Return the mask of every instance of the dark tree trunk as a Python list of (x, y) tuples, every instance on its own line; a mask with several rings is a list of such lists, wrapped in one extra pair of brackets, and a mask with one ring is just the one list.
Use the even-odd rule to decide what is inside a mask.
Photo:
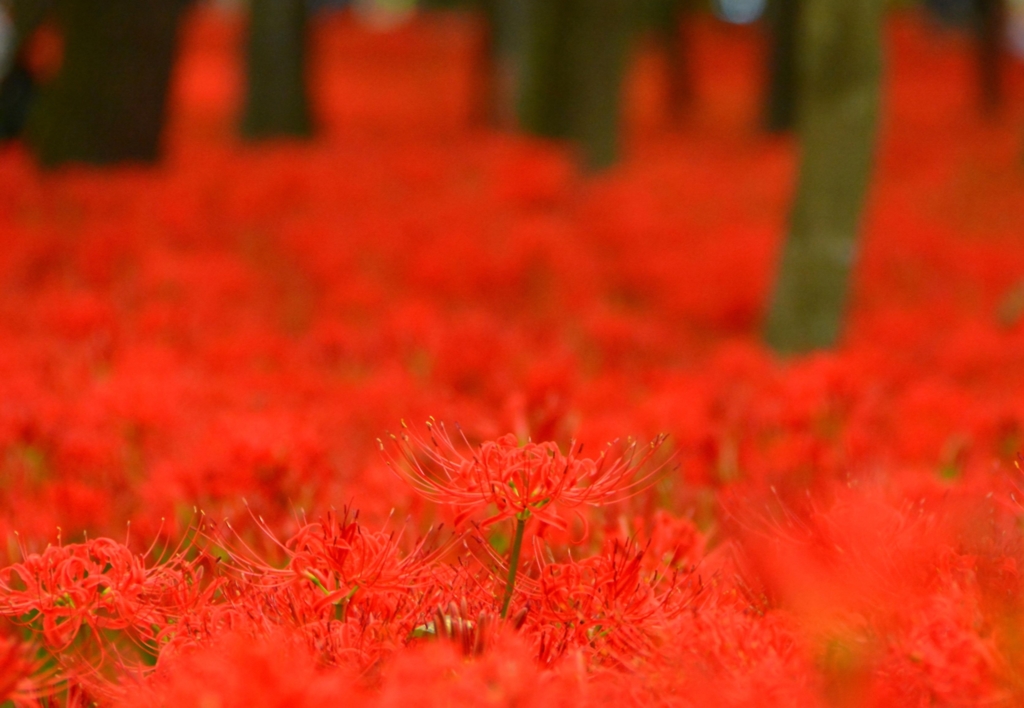
[(23, 55), (24, 44), (42, 22), (50, 8), (51, 0), (11, 0), (0, 11), (6, 10), (11, 23), (13, 47), (8, 47), (7, 64), (0, 67), (0, 141), (14, 139), (22, 134), (28, 115), (29, 109), (36, 93), (36, 78), (32, 74)]
[(798, 185), (788, 238), (785, 244), (766, 325), (766, 341), (779, 352), (801, 352), (833, 345), (840, 334), (863, 205), (870, 175), (879, 109), (881, 62), (881, 31), (884, 0), (815, 0), (802, 4), (799, 28), (799, 74), (798, 125), (802, 151)]
[(35, 88), (33, 80), (27, 69), (17, 61), (0, 80), (0, 141), (16, 138), (22, 132)]
[(241, 128), (243, 135), (251, 139), (285, 136), (303, 137), (312, 134), (306, 78), (306, 0), (251, 0), (247, 41), (247, 90)]
[(666, 106), (670, 119), (674, 122), (680, 121), (692, 103), (695, 91), (684, 28), (684, 20), (686, 13), (686, 3), (682, 0), (660, 0), (655, 7), (654, 29), (665, 60), (666, 72)]
[(1004, 45), (1006, 34), (1006, 0), (976, 0), (977, 21), (976, 32), (977, 59), (979, 83), (979, 94), (982, 110), (988, 114), (994, 114), (1003, 103), (1003, 71), (1005, 58)]
[(574, 68), (573, 85), (579, 88), (575, 101), (570, 104), (570, 137), (580, 145), (584, 167), (591, 170), (599, 170), (609, 167), (618, 161), (620, 153), (621, 96), (628, 48), (631, 35), (633, 0), (576, 0), (575, 21), (570, 32), (570, 60)]
[(524, 39), (529, 10), (527, 6), (528, 0), (476, 0), (481, 23), (475, 66), (472, 108), (472, 123), (495, 127), (512, 128), (516, 122), (516, 98), (521, 69)]
[(186, 0), (102, 0), (59, 0), (54, 4), (64, 36), (63, 64), (55, 80), (43, 90), (28, 119), (27, 131), (30, 144), (43, 165), (52, 166), (71, 161), (102, 164), (124, 161), (154, 161), (158, 157), (160, 136), (164, 124), (166, 99), (179, 23)]
[(499, 0), (478, 0), (479, 30), (474, 67), (474, 92), (472, 104), (472, 122), (477, 125), (494, 126), (501, 124), (502, 106), (502, 58), (500, 54), (498, 37), (499, 27)]
[(764, 118), (766, 127), (770, 132), (783, 132), (795, 128), (797, 101), (797, 41), (800, 0), (769, 0), (766, 17), (768, 26), (770, 44), (768, 70), (768, 84)]
[(572, 0), (530, 0), (527, 20), (528, 32), (525, 42), (519, 100), (519, 120), (524, 130), (540, 136), (558, 138), (569, 137), (566, 98), (570, 82), (567, 51), (566, 29), (571, 21)]
[(8, 5), (12, 13), (16, 40), (16, 48), (20, 49), (24, 42), (39, 25), (54, 4), (54, 0), (11, 0)]
[(578, 145), (585, 168), (598, 171), (613, 164), (618, 158), (622, 82), (632, 23), (635, 0), (532, 0), (530, 7), (529, 35), (526, 41), (520, 97), (520, 123), (526, 131), (542, 136), (570, 139)]

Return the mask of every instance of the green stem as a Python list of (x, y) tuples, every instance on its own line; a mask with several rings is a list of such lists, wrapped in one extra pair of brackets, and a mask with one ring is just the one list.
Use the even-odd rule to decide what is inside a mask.
[(517, 516), (516, 527), (509, 565), (509, 572), (501, 614), (502, 619), (506, 618), (508, 609), (512, 596), (516, 578), (525, 526), (528, 516)]

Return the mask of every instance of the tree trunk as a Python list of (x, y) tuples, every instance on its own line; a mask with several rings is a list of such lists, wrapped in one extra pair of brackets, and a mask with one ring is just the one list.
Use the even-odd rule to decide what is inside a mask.
[(512, 128), (516, 122), (517, 96), (518, 85), (522, 72), (523, 47), (529, 11), (528, 0), (476, 0), (483, 26), (480, 36), (474, 78), (473, 122), (494, 127)]
[(23, 65), (16, 62), (0, 79), (0, 142), (15, 138), (22, 132), (34, 91), (34, 83), (30, 74)]
[(585, 168), (598, 171), (613, 164), (618, 159), (621, 92), (635, 0), (531, 0), (529, 34), (526, 43), (520, 99), (520, 122), (525, 131), (546, 137), (567, 138), (578, 144)]
[(473, 116), (471, 121), (475, 124), (494, 127), (500, 123), (499, 117), (501, 113), (500, 100), (501, 73), (498, 40), (498, 0), (477, 0), (480, 29), (473, 69), (475, 86), (472, 107)]
[(10, 0), (7, 5), (12, 16), (16, 41), (15, 49), (20, 50), (29, 36), (41, 24), (47, 13), (54, 4), (54, 0)]
[(305, 72), (306, 64), (306, 0), (251, 0), (247, 41), (247, 90), (241, 128), (244, 136), (251, 139), (285, 136), (305, 137), (312, 133)]
[(1006, 36), (1006, 14), (1007, 10), (1005, 0), (976, 0), (976, 38), (979, 85), (979, 94), (982, 110), (989, 115), (994, 114), (1003, 103), (1003, 82), (1004, 44)]
[(124, 161), (154, 161), (158, 158), (160, 136), (164, 124), (166, 99), (180, 17), (187, 0), (102, 0), (58, 0), (55, 4), (59, 23), (64, 33), (63, 63), (55, 80), (43, 90), (28, 119), (27, 132), (29, 142), (42, 165), (52, 166), (71, 161), (102, 164)]
[(767, 129), (772, 132), (784, 132), (794, 128), (796, 119), (797, 93), (797, 33), (801, 0), (768, 0), (767, 18), (770, 42), (768, 86), (764, 120)]
[(779, 352), (801, 352), (833, 345), (840, 334), (863, 205), (869, 180), (879, 111), (881, 63), (881, 34), (884, 0), (815, 0), (801, 4), (798, 45), (798, 125), (802, 154), (794, 208), (766, 324), (766, 341)]
[(569, 73), (565, 34), (565, 29), (571, 20), (572, 0), (529, 0), (526, 36), (524, 49), (523, 66), (519, 96), (519, 120), (522, 128), (528, 132), (545, 137), (558, 138), (568, 137), (567, 101), (565, 97), (569, 89)]
[(0, 141), (14, 139), (22, 134), (31, 104), (36, 92), (36, 79), (27, 66), (23, 52), (26, 41), (43, 21), (51, 5), (50, 0), (9, 0), (6, 5), (0, 4), (0, 12), (9, 23), (6, 31), (12, 35), (5, 38), (9, 43), (6, 56), (0, 56)]
[(667, 99), (666, 103), (667, 111), (672, 122), (677, 123), (681, 120), (692, 103), (695, 92), (692, 71), (687, 50), (683, 21), (686, 13), (686, 3), (682, 0), (660, 0), (655, 4), (654, 29), (665, 60), (666, 71)]

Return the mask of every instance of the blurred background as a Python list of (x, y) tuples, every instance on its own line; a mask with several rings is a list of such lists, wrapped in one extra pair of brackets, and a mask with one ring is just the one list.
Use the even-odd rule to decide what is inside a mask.
[[(366, 95), (345, 97), (352, 110), (394, 91), (395, 82), (419, 75), (425, 92), (430, 81), (459, 78), (464, 84), (446, 98), (465, 129), (518, 132), (569, 144), (580, 173), (597, 174), (630, 157), (629, 130), (686, 129), (713, 101), (711, 93), (730, 81), (746, 81), (730, 117), (765, 135), (797, 135), (800, 158), (786, 241), (766, 316), (765, 339), (779, 351), (805, 351), (837, 341), (877, 140), (886, 70), (885, 27), (917, 26), (923, 51), (952, 43), (971, 68), (947, 88), (971, 100), (978, 115), (994, 123), (1013, 115), (1024, 45), (1024, 3), (1019, 0), (867, 0), (806, 3), (799, 0), (421, 0), (219, 0), (162, 0), (139, 8), (129, 2), (108, 2), (100, 9), (72, 0), (4, 0), (0, 5), (0, 140), (22, 141), (42, 169), (68, 164), (157, 163), (168, 118), (182, 103), (169, 100), (173, 74), (183, 83), (221, 80), (220, 107), (230, 111), (237, 134), (252, 143), (284, 137), (314, 138), (333, 122), (327, 105), (337, 74), (398, 58), (414, 40), (432, 36), (441, 45), (435, 56), (413, 60)], [(189, 50), (200, 25), (220, 23), (230, 35), (204, 67), (199, 53), (213, 46)], [(341, 49), (345, 32), (366, 35), (346, 44), (352, 55), (323, 54), (330, 35)], [(656, 79), (636, 79), (656, 62)], [(372, 43), (370, 35), (393, 35)], [(918, 69), (928, 72), (923, 54)], [(737, 51), (748, 63), (740, 69)], [(430, 60), (438, 64), (428, 79)]]
[(669, 431), (688, 484), (673, 491), (677, 511), (707, 507), (708, 490), (748, 479), (781, 481), (919, 465), (946, 480), (1010, 463), (1024, 433), (1024, 4), (1019, 0), (485, 0), (221, 1), (151, 0), (0, 0), (0, 439), (5, 525), (33, 538), (63, 529), (155, 528), (194, 508), (239, 510), (243, 496), (269, 520), (334, 499), (355, 499), (368, 515), (404, 507), (380, 461), (374, 440), (403, 419), (457, 419), (474, 441), (513, 431), (522, 438), (589, 441)]
[[(1024, 705), (1024, 523), (1024, 243), (1024, 0), (449, 0), (318, 0), (0, 0), (0, 567), (52, 546), (111, 537), (156, 558), (192, 543), (198, 520), (220, 522), (268, 569), (307, 521), (328, 517), (408, 548), (455, 513), (417, 496), (381, 459), (391, 431), (420, 430), (432, 416), (473, 446), (509, 433), (596, 458), (611, 440), (657, 440), (658, 483), (559, 527), (537, 530), (558, 556), (611, 548), (613, 585), (632, 586), (643, 555), (629, 551), (629, 575), (618, 576), (619, 540), (637, 540), (660, 578), (695, 577), (705, 599), (679, 608), (680, 635), (651, 630), (651, 643), (670, 651), (643, 694), (632, 689), (637, 666), (603, 650), (605, 627), (581, 623), (574, 604), (540, 645), (575, 624), (583, 649), (624, 667), (631, 695), (734, 695), (745, 705), (822, 693), (822, 705)], [(62, 590), (31, 598), (8, 568), (0, 576), (19, 633), (42, 627), (54, 664), (37, 663), (46, 685), (83, 704), (51, 666), (75, 667), (65, 677), (107, 681), (134, 633), (80, 664), (76, 651), (131, 616), (147, 646), (164, 646), (147, 614), (96, 578), (110, 563), (59, 561), (96, 602), (83, 605)], [(421, 630), (376, 633), (397, 615), (372, 599), (345, 625), (356, 586), (340, 601), (315, 601), (332, 628), (315, 641), (336, 651), (409, 642)], [(249, 658), (239, 674), (211, 669), (219, 684), (254, 686)], [(0, 636), (0, 700), (17, 663)], [(176, 608), (194, 594), (154, 574)], [(451, 686), (449, 673), (412, 655), (407, 661)], [(456, 593), (462, 586), (438, 564), (435, 582)], [(489, 541), (503, 554), (510, 536), (494, 524)], [(565, 676), (581, 687), (585, 665), (573, 659)]]

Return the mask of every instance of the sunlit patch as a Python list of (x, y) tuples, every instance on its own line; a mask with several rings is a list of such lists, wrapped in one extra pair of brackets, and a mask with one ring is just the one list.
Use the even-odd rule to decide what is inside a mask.
[(754, 22), (762, 16), (765, 10), (766, 0), (715, 0), (714, 7), (716, 14), (725, 21), (736, 24), (748, 24)]

